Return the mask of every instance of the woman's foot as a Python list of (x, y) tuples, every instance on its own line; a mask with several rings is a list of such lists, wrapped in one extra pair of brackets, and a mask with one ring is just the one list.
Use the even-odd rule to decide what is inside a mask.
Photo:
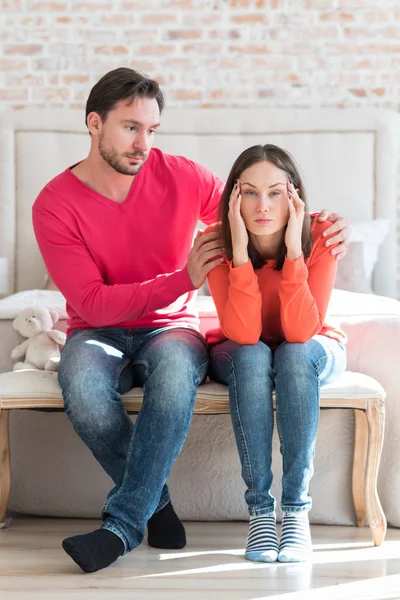
[(277, 560), (279, 548), (276, 529), (276, 517), (275, 512), (268, 515), (250, 517), (250, 525), (245, 554), (245, 559), (257, 562), (274, 562)]
[(297, 512), (291, 512), (283, 513), (281, 536), (279, 548), (278, 562), (303, 562), (309, 559), (312, 551), (312, 545), (310, 529), (308, 517), (308, 511), (301, 511)]

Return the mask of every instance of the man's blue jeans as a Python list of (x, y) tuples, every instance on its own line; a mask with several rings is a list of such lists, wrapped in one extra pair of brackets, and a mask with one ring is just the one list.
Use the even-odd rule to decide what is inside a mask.
[[(201, 334), (190, 328), (168, 328), (157, 329), (132, 329), (110, 328), (74, 331), (69, 337), (62, 352), (58, 376), (62, 390), (66, 412), (75, 430), (116, 485), (107, 496), (103, 511), (104, 520), (102, 527), (116, 533), (122, 540), (127, 553), (142, 542), (148, 519), (170, 501), (166, 481), (170, 470), (184, 443), (192, 417), (197, 388), (206, 376), (208, 364), (207, 346)], [(143, 406), (134, 425), (124, 409), (121, 394), (135, 386), (143, 387), (144, 397)]]
[(308, 510), (312, 507), (309, 492), (309, 485), (313, 472), (313, 462), (319, 417), (319, 386), (327, 384), (343, 372), (346, 367), (346, 352), (344, 346), (334, 340), (324, 336), (316, 336), (305, 343), (282, 343), (274, 352), (264, 343), (260, 341), (255, 345), (239, 345), (229, 339), (212, 347), (210, 359), (210, 377), (215, 381), (229, 385), (230, 406), (232, 421), (242, 467), (242, 475), (247, 488), (245, 496), (250, 516), (270, 514), (275, 508), (275, 500), (271, 494), (272, 477), (271, 464), (273, 428), (274, 424), (272, 394), (274, 387), (276, 391), (276, 415), (283, 465), (281, 509), (286, 512)]

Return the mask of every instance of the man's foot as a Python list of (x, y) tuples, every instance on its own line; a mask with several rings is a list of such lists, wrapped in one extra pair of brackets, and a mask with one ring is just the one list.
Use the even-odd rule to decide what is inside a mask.
[(312, 545), (310, 529), (308, 517), (308, 511), (301, 511), (297, 512), (291, 512), (283, 513), (280, 545), (279, 550), (278, 561), (283, 562), (304, 562), (310, 558), (312, 551)]
[(84, 572), (95, 572), (108, 566), (114, 562), (124, 552), (124, 545), (121, 539), (117, 535), (106, 529), (99, 529), (88, 534), (80, 535), (67, 538), (63, 540), (62, 546), (65, 551)]
[(278, 543), (276, 527), (276, 517), (275, 512), (268, 515), (256, 516), (250, 518), (250, 524), (248, 538), (245, 553), (245, 559), (258, 562), (274, 562), (277, 560), (279, 547)]
[(186, 536), (184, 526), (176, 514), (170, 501), (165, 507), (156, 513), (150, 518), (147, 524), (148, 530), (148, 543), (151, 547), (163, 549), (181, 549), (185, 547), (186, 543)]

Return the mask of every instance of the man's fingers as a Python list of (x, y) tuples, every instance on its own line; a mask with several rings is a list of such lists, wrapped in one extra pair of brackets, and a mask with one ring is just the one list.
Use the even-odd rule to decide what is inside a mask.
[(195, 237), (194, 244), (193, 242), (193, 247), (195, 247), (198, 249), (204, 245), (205, 244), (211, 241), (221, 239), (221, 234), (218, 232), (212, 232), (204, 234)]
[(328, 240), (325, 243), (326, 246), (332, 246), (338, 243), (345, 242), (348, 240), (349, 230), (346, 226), (345, 228), (339, 231), (338, 233)]
[(321, 222), (326, 221), (328, 217), (329, 213), (330, 212), (326, 209), (323, 209), (318, 216), (318, 221)]
[(323, 232), (323, 237), (327, 237), (341, 230), (346, 230), (348, 236), (349, 230), (349, 222), (347, 219), (343, 218), (339, 218), (339, 219), (335, 221), (332, 225)]
[(213, 241), (212, 241), (202, 245), (201, 247), (197, 248), (197, 253), (200, 258), (204, 253), (215, 250), (221, 252), (219, 253), (224, 253), (224, 247), (221, 240), (215, 240)]
[(340, 243), (331, 250), (331, 254), (336, 255), (342, 254), (344, 256), (348, 249), (348, 244), (346, 240)]
[(217, 257), (211, 260), (204, 266), (205, 272), (205, 276), (207, 276), (209, 272), (213, 269), (218, 265), (223, 263), (224, 262), (224, 258), (220, 256), (221, 257)]
[(217, 257), (221, 257), (223, 254), (223, 252), (221, 248), (217, 248), (217, 249), (210, 250), (206, 252), (203, 252), (199, 258), (201, 265), (205, 265), (206, 264), (211, 260)]

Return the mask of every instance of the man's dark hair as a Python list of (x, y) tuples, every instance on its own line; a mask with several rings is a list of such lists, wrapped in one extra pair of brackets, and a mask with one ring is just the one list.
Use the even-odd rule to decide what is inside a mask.
[(99, 114), (103, 122), (106, 120), (108, 114), (119, 101), (130, 99), (132, 103), (136, 98), (154, 98), (157, 102), (161, 114), (165, 103), (163, 94), (158, 83), (154, 80), (147, 78), (138, 72), (129, 68), (121, 67), (107, 73), (95, 84), (90, 93), (87, 102), (85, 120), (86, 124), (89, 113), (94, 112)]

